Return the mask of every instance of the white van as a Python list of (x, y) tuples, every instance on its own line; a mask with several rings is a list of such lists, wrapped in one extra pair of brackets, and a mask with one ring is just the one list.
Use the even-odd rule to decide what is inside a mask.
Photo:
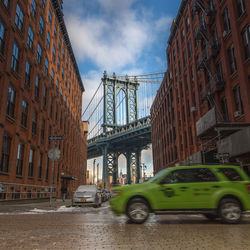
[(101, 192), (99, 188), (94, 185), (80, 185), (74, 193), (72, 200), (72, 206), (80, 206), (91, 205), (95, 207), (97, 207), (101, 206), (102, 201), (101, 198)]

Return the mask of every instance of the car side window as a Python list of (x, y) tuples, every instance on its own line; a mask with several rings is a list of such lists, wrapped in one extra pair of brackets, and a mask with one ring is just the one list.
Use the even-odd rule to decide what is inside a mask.
[(228, 180), (233, 181), (241, 181), (243, 180), (239, 173), (234, 169), (232, 168), (219, 168), (219, 171), (223, 173), (226, 177)]
[(182, 183), (186, 183), (205, 182), (209, 182), (218, 181), (217, 177), (214, 174), (210, 169), (206, 168), (197, 168), (193, 169), (187, 169), (175, 170), (168, 174), (161, 182), (161, 184), (167, 184)]

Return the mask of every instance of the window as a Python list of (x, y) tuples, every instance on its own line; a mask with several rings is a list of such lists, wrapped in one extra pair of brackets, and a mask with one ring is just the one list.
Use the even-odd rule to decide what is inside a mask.
[(194, 169), (187, 169), (177, 170), (173, 171), (166, 176), (161, 183), (166, 184), (184, 183), (188, 183), (207, 182), (211, 182), (218, 181), (217, 177), (216, 177), (210, 169), (206, 168), (198, 168)]
[(63, 59), (65, 59), (65, 49), (63, 47), (63, 53), (62, 51), (63, 55)]
[(225, 8), (225, 9), (222, 15), (223, 19), (223, 25), (224, 29), (223, 36), (224, 36), (231, 30), (230, 23), (228, 8)]
[(35, 17), (36, 11), (36, 4), (35, 0), (32, 0), (31, 3), (31, 14), (34, 18)]
[(48, 75), (48, 59), (46, 56), (45, 61), (45, 66), (44, 71), (45, 75)]
[(237, 2), (238, 17), (239, 17), (246, 11), (245, 4), (245, 0), (236, 0)]
[(185, 36), (184, 32), (184, 28), (182, 28), (181, 33), (181, 38), (182, 44), (184, 42)]
[(60, 70), (60, 59), (58, 55), (57, 66), (59, 72)]
[(0, 166), (0, 172), (3, 172), (8, 173), (9, 167), (10, 158), (11, 146), (11, 142), (12, 138), (7, 134), (4, 134), (3, 137), (2, 152)]
[(232, 74), (237, 71), (237, 67), (236, 60), (234, 52), (234, 47), (232, 44), (227, 50), (228, 57), (229, 61), (229, 65), (231, 74)]
[(68, 58), (66, 58), (66, 68), (68, 68)]
[(21, 176), (22, 176), (23, 163), (24, 157), (24, 144), (21, 142), (20, 141), (18, 145), (17, 156), (17, 160), (16, 171), (16, 175)]
[(37, 134), (37, 112), (34, 108), (33, 112), (32, 123), (32, 134), (33, 136)]
[(0, 54), (4, 54), (4, 49), (5, 43), (4, 39), (5, 41), (5, 28), (0, 18)]
[(59, 36), (58, 45), (59, 49), (61, 49), (61, 38)]
[(19, 67), (19, 48), (17, 44), (15, 43), (17, 42), (14, 42), (13, 49), (12, 59), (11, 63), (11, 67), (13, 71), (17, 72)]
[(29, 156), (29, 162), (28, 171), (28, 175), (29, 177), (33, 177), (34, 167), (34, 150), (32, 149), (30, 149)]
[(54, 44), (53, 46), (53, 50), (52, 54), (53, 52), (52, 58), (55, 63), (55, 54), (56, 52)]
[(19, 30), (22, 30), (23, 24), (23, 16), (24, 18), (23, 12), (19, 4), (17, 4), (16, 9), (15, 23)]
[(41, 15), (40, 17), (39, 30), (40, 34), (43, 34), (44, 30), (44, 21)]
[(59, 93), (59, 82), (57, 78), (56, 83), (56, 92)]
[(41, 153), (39, 154), (38, 165), (38, 179), (41, 179), (42, 177), (42, 166), (43, 154)]
[(41, 142), (44, 143), (45, 133), (45, 119), (42, 119), (41, 124)]
[(30, 65), (29, 61), (26, 61), (25, 74), (25, 82), (26, 86), (28, 86), (29, 88), (30, 84)]
[(186, 26), (187, 34), (190, 30), (190, 22), (189, 17), (187, 17), (185, 22), (186, 24)]
[(223, 121), (229, 121), (228, 113), (227, 102), (226, 97), (223, 97), (221, 101), (221, 109), (222, 113)]
[(54, 71), (55, 70), (51, 69), (51, 84), (54, 85)]
[(244, 111), (242, 102), (241, 95), (240, 87), (238, 84), (233, 90), (235, 105), (236, 111), (238, 111), (241, 113), (239, 114), (244, 114)]
[(47, 33), (47, 47), (49, 50), (50, 46), (50, 35), (48, 31)]
[(43, 93), (43, 107), (46, 107), (47, 101), (47, 90), (46, 86), (44, 86)]
[(32, 28), (30, 25), (28, 31), (28, 36), (27, 43), (31, 50), (33, 47), (34, 33)]
[(28, 109), (28, 105), (26, 101), (24, 99), (22, 102), (22, 108), (21, 121), (21, 125), (26, 128), (27, 126)]
[(216, 67), (217, 73), (217, 77), (219, 83), (220, 81), (220, 83), (224, 81), (222, 67), (222, 65), (220, 61), (219, 63), (217, 63)]
[(3, 3), (6, 8), (9, 8), (9, 0), (2, 0)]
[(57, 29), (55, 24), (54, 26), (54, 35), (56, 38), (57, 34)]
[(62, 65), (62, 79), (64, 79), (64, 67)]
[(41, 63), (42, 50), (40, 44), (38, 44), (37, 49), (37, 59), (38, 63)]
[(46, 0), (41, 0), (42, 6), (42, 8), (45, 8), (46, 4)]
[(8, 92), (7, 108), (7, 115), (13, 118), (14, 118), (15, 103), (16, 93), (11, 85), (10, 87), (9, 85)]
[(47, 158), (47, 162), (46, 175), (46, 181), (48, 181), (49, 171), (49, 161), (50, 161), (48, 157)]
[(35, 82), (35, 98), (38, 99), (39, 99), (40, 92), (39, 94), (40, 91), (39, 90), (39, 77), (40, 76), (36, 75)]
[(219, 168), (220, 172), (221, 172), (226, 176), (228, 180), (233, 181), (241, 181), (243, 180), (239, 173), (234, 169), (232, 168)]
[(49, 23), (51, 26), (52, 20), (52, 15), (50, 10), (49, 9), (48, 18)]
[(242, 37), (244, 49), (244, 53), (245, 59), (246, 59), (250, 58), (250, 27), (248, 24), (246, 28), (245, 27), (242, 33)]

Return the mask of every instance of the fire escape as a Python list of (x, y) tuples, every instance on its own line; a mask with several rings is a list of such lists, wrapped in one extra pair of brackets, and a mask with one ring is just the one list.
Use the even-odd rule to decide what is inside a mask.
[(229, 122), (225, 115), (225, 111), (222, 107), (218, 97), (219, 92), (223, 91), (225, 87), (225, 83), (223, 79), (222, 69), (216, 65), (215, 59), (220, 51), (220, 45), (216, 29), (213, 24), (216, 16), (216, 11), (212, 0), (192, 0), (192, 10), (194, 15), (196, 13), (200, 21), (198, 26), (195, 30), (195, 38), (197, 45), (199, 41), (202, 48), (202, 52), (197, 59), (197, 66), (198, 72), (204, 71), (206, 82), (205, 88), (200, 91), (200, 96), (202, 101), (207, 100), (210, 110), (196, 122), (196, 126), (197, 136), (201, 143), (202, 149), (202, 155), (203, 163), (214, 162), (227, 162), (231, 156), (226, 152), (221, 153), (219, 149), (221, 144), (222, 139), (242, 129), (246, 124)]

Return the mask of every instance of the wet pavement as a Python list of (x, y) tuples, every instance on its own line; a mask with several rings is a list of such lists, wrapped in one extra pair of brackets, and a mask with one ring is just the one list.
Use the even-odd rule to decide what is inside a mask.
[(47, 203), (8, 205), (0, 205), (0, 249), (92, 249), (161, 249), (226, 249), (250, 249), (250, 214), (245, 215), (241, 224), (235, 225), (229, 225), (223, 224), (219, 221), (211, 222), (200, 215), (169, 215), (159, 216), (151, 215), (149, 220), (143, 225), (130, 224), (125, 216), (117, 217), (110, 211), (108, 202), (103, 203), (101, 208), (96, 208), (86, 207), (84, 208), (70, 207), (70, 201), (55, 201), (51, 205)]

